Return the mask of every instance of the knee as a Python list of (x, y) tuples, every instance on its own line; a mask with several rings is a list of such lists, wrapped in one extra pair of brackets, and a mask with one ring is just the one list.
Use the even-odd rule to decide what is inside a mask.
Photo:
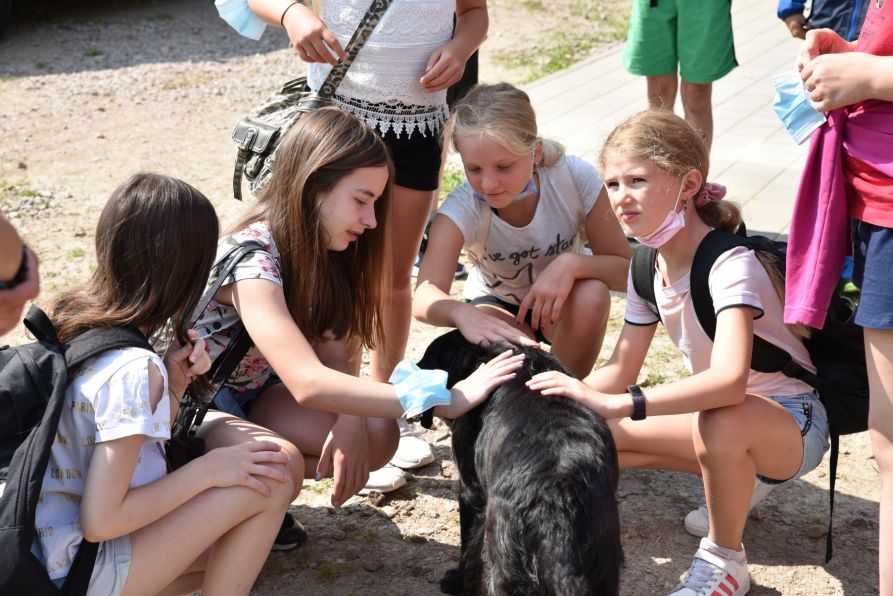
[(576, 280), (565, 306), (567, 312), (562, 316), (562, 320), (568, 320), (572, 328), (591, 333), (594, 327), (605, 326), (609, 317), (611, 305), (610, 291), (605, 283), (596, 279)]
[(695, 450), (698, 460), (702, 461), (714, 457), (727, 457), (741, 452), (746, 449), (741, 430), (741, 420), (737, 413), (737, 406), (728, 406), (698, 412), (695, 422), (696, 428), (693, 434)]
[(876, 416), (870, 413), (868, 423), (869, 431), (874, 457), (883, 481), (886, 477), (889, 482), (893, 482), (893, 420), (880, 420), (881, 416)]
[(302, 489), (305, 470), (303, 455), (300, 450), (292, 443), (283, 439), (276, 442), (280, 445), (281, 450), (288, 455), (289, 461), (286, 467), (290, 480), (282, 484), (288, 493), (288, 503), (295, 499)]
[(711, 101), (712, 89), (710, 85), (704, 85), (698, 84), (686, 83), (682, 85), (681, 95), (683, 106), (687, 109), (693, 111), (704, 111), (710, 109)]

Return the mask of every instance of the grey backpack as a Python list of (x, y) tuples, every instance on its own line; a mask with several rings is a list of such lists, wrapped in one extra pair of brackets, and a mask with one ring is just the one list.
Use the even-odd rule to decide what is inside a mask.
[(233, 179), (234, 198), (242, 200), (241, 184), (243, 175), (247, 180), (252, 193), (256, 194), (266, 186), (272, 174), (276, 150), (281, 140), (302, 115), (331, 103), (331, 99), (348, 69), (393, 0), (373, 0), (345, 49), (349, 58), (333, 67), (318, 92), (310, 91), (307, 85), (307, 78), (303, 76), (285, 83), (282, 88), (254, 107), (248, 115), (237, 123), (232, 136), (238, 147)]

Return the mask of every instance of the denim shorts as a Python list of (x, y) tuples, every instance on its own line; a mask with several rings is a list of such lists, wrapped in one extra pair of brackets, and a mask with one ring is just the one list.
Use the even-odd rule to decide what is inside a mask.
[(282, 382), (276, 374), (271, 374), (262, 386), (255, 389), (240, 391), (232, 387), (224, 385), (217, 393), (212, 402), (212, 407), (216, 410), (230, 414), (244, 420), (248, 420), (248, 414), (251, 404), (258, 398), (269, 388)]
[(829, 449), (827, 413), (816, 392), (812, 391), (807, 393), (790, 396), (778, 396), (770, 398), (794, 416), (799, 427), (803, 442), (803, 457), (800, 468), (793, 477), (785, 480), (772, 479), (757, 475), (758, 479), (767, 484), (778, 485), (789, 482), (810, 472), (820, 464), (826, 451)]
[(859, 304), (856, 313), (855, 321), (858, 325), (872, 329), (887, 330), (893, 329), (893, 278), (889, 273), (893, 267), (893, 229), (887, 228), (856, 220), (853, 225), (854, 257), (853, 283), (861, 289)]
[[(125, 535), (112, 540), (101, 542), (98, 547), (97, 553), (86, 596), (116, 596), (122, 593), (128, 577), (132, 560), (131, 549), (131, 540), (129, 535)], [(60, 590), (64, 584), (66, 578), (62, 577), (52, 581)]]

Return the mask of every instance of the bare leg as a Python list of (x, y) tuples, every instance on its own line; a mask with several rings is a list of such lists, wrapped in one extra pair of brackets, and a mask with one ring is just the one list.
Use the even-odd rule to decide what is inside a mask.
[(647, 93), (649, 108), (654, 109), (664, 109), (674, 111), (675, 102), (678, 88), (678, 77), (676, 73), (663, 75), (646, 77)]
[(391, 245), (391, 282), (385, 293), (383, 310), (384, 338), (381, 346), (371, 353), (371, 376), (373, 380), (386, 381), (397, 363), (403, 358), (408, 338), (411, 319), (411, 279), (412, 267), (418, 252), (424, 228), (437, 191), (419, 191), (395, 185), (393, 200), (390, 208), (388, 225)]
[(683, 80), (681, 86), (681, 96), (685, 119), (697, 130), (704, 140), (709, 151), (712, 145), (713, 129), (712, 102), (712, 84), (694, 84)]
[(792, 477), (800, 467), (803, 457), (803, 444), (799, 428), (794, 417), (773, 401), (748, 395), (741, 404), (700, 412), (693, 422), (694, 445), (702, 471), (710, 525), (709, 539), (719, 546), (736, 550), (740, 548), (756, 472), (770, 478), (782, 480)]
[(675, 470), (700, 475), (700, 470), (692, 438), (692, 416), (687, 414), (645, 418), (640, 421), (633, 421), (627, 418), (610, 420), (609, 424), (617, 447), (620, 468), (642, 468)]
[(610, 312), (611, 303), (609, 290), (605, 284), (595, 278), (576, 281), (562, 309), (561, 320), (552, 328), (545, 328), (544, 333), (550, 340), (553, 352), (571, 371), (578, 378), (582, 378), (590, 373), (602, 345)]
[(281, 483), (262, 479), (273, 491), (269, 497), (244, 487), (215, 488), (201, 493), (159, 520), (131, 534), (132, 562), (123, 594), (145, 594), (191, 587), (202, 577), (200, 588), (205, 594), (247, 594), (260, 571), (279, 528), (292, 495), (291, 482)]
[(870, 396), (869, 431), (875, 459), (879, 468), (881, 484), (879, 531), (879, 596), (893, 596), (893, 330), (864, 329), (869, 378)]

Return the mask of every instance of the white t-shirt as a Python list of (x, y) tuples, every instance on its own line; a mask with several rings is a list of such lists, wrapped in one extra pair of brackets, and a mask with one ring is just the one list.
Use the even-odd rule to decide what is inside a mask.
[[(43, 483), (36, 513), (37, 538), (31, 549), (47, 568), (51, 579), (65, 578), (83, 537), (79, 524), (81, 500), (95, 443), (114, 440), (134, 435), (144, 435), (144, 440), (130, 483), (131, 488), (150, 483), (167, 474), (162, 442), (170, 437), (170, 410), (167, 375), (160, 356), (141, 348), (124, 348), (107, 351), (86, 362), (66, 390), (65, 402)], [(153, 412), (150, 399), (148, 373), (151, 362), (159, 369), (164, 379), (164, 389), (162, 398)]]
[[(798, 364), (815, 373), (808, 353), (802, 342), (783, 324), (783, 305), (766, 271), (754, 253), (745, 247), (737, 247), (724, 253), (716, 260), (708, 276), (709, 289), (716, 314), (727, 307), (746, 306), (755, 309), (754, 333), (769, 342), (787, 351)], [(669, 286), (663, 286), (660, 273), (656, 272), (654, 280), (655, 298), (661, 319), (673, 343), (683, 354), (686, 367), (693, 375), (709, 368), (713, 344), (698, 322), (690, 292), (690, 275), (686, 275)], [(809, 385), (780, 373), (763, 373), (751, 370), (748, 378), (747, 393), (768, 397), (795, 395), (813, 390)], [(659, 322), (646, 302), (635, 292), (630, 271), (628, 283), (625, 319), (629, 324), (649, 325)]]
[(539, 198), (533, 218), (528, 225), (518, 228), (504, 221), (483, 201), (474, 198), (472, 189), (467, 180), (459, 185), (445, 200), (437, 213), (447, 216), (459, 229), (464, 237), (463, 245), (473, 266), (465, 286), (465, 298), (471, 299), (484, 295), (493, 295), (511, 304), (520, 304), (538, 275), (561, 253), (569, 251), (583, 253), (581, 233), (585, 234), (585, 218), (595, 204), (602, 187), (602, 180), (595, 168), (578, 157), (566, 156), (560, 163), (550, 167), (539, 167)]

